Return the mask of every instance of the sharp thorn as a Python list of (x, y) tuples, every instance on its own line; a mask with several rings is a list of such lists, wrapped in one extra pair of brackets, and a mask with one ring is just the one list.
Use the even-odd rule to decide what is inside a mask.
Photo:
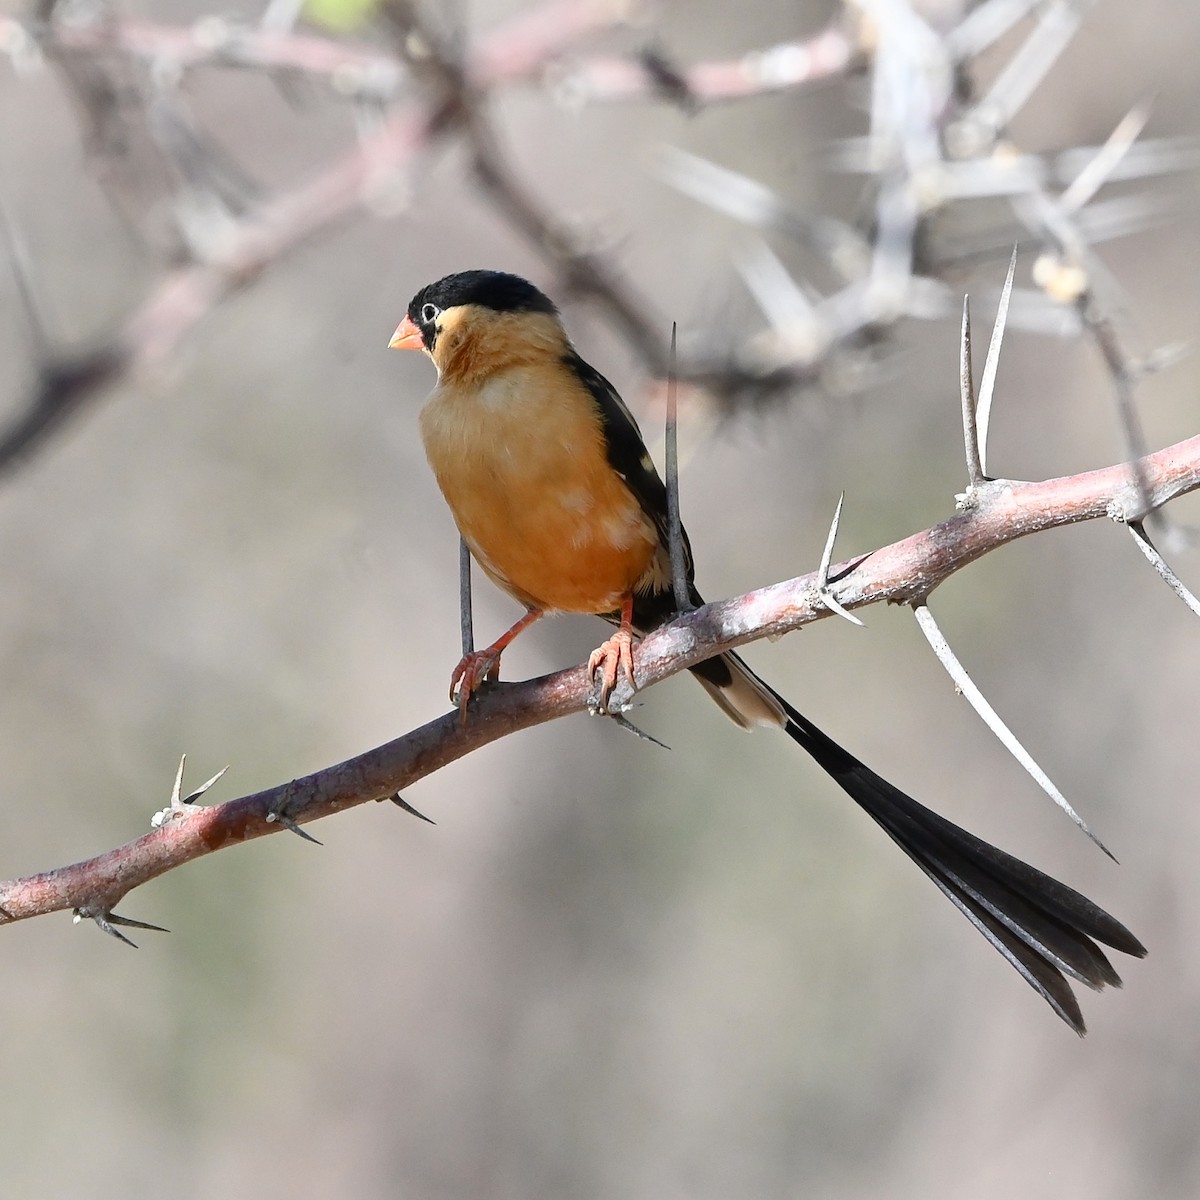
[(828, 533), (827, 538), (820, 562), (818, 578), (818, 589), (823, 593), (827, 590), (829, 571), (832, 560), (832, 556), (840, 521), (844, 500), (844, 490), (840, 495)]
[(847, 610), (835, 599), (830, 591), (824, 590), (819, 593), (822, 603), (832, 612), (859, 627), (865, 627), (865, 623), (854, 614)]
[[(183, 806), (191, 804), (198, 799), (218, 781), (219, 781), (228, 770), (229, 766), (224, 767), (206, 782), (189, 794), (182, 802)], [(179, 807), (174, 802), (172, 806)], [(180, 781), (177, 779), (177, 788)], [(173, 795), (173, 802), (175, 799), (175, 795)]]
[(833, 596), (829, 587), (829, 574), (835, 542), (840, 523), (844, 500), (844, 490), (840, 495), (831, 524), (818, 569), (818, 593), (822, 601), (829, 610), (858, 626), (862, 627), (865, 623), (845, 609)]
[(977, 402), (973, 378), (971, 321), (968, 295), (964, 295), (960, 347), (960, 394), (969, 490), (976, 487), (983, 481), (982, 465), (980, 458), (980, 437), (977, 422)]
[(639, 738), (650, 742), (665, 750), (670, 750), (670, 746), (636, 726), (620, 713), (609, 711), (606, 715), (621, 728), (626, 730)]
[(438, 824), (404, 800), (398, 792), (386, 798), (406, 812), (432, 825)]
[(114, 925), (119, 925), (125, 927), (168, 933), (171, 932), (164, 927), (130, 918), (126, 918), (110, 911), (106, 915), (108, 921)]
[(265, 818), (268, 823), (278, 823), (291, 832), (316, 845), (323, 847), (323, 843), (302, 829), (299, 824), (282, 812), (269, 812)]
[(1014, 244), (1006, 280), (1001, 294), (991, 340), (985, 360), (980, 386), (976, 414), (977, 438), (980, 468), (983, 475), (987, 476), (987, 447), (991, 413), (994, 397), (994, 389), (999, 357), (1007, 320), (1017, 260), (1018, 246)]
[(174, 809), (179, 807), (181, 802), (180, 798), (182, 782), (186, 763), (186, 752), (181, 757), (171, 794), (170, 807)]
[(170, 932), (163, 927), (130, 918), (126, 918), (112, 912), (94, 911), (84, 908), (76, 908), (73, 913), (76, 922), (86, 918), (90, 919), (103, 931), (132, 948), (138, 948), (137, 944), (119, 930), (116, 926), (122, 926), (160, 932)]

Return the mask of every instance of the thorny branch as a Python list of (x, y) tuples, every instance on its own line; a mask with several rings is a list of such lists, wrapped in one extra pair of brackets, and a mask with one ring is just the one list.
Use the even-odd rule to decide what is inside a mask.
[[(445, 765), (511, 733), (587, 709), (592, 689), (583, 666), (531, 681), (488, 686), (473, 699), (466, 723), (455, 711), (357, 757), (277, 787), (203, 809), (172, 803), (155, 830), (98, 858), (0, 884), (0, 924), (72, 908), (92, 920), (111, 920), (113, 909), (134, 887), (208, 853), (279, 831), (284, 825), (270, 816), (282, 813), (290, 823), (303, 824), (373, 800), (388, 799)], [(899, 542), (836, 565), (829, 573), (840, 608), (852, 609), (883, 601), (912, 604), (923, 600), (939, 583), (986, 553), (1016, 539), (1050, 528), (1105, 517), (1124, 523), (1140, 512), (1140, 499), (1123, 463), (1098, 471), (1042, 482), (989, 481), (975, 490), (971, 506), (954, 517)], [(766, 637), (776, 637), (830, 615), (819, 572), (814, 572), (692, 611), (642, 640), (637, 657), (638, 684), (642, 690), (723, 650)], [(1150, 455), (1139, 464), (1155, 506), (1200, 487), (1200, 435)], [(619, 704), (632, 698), (624, 682), (613, 695)]]
[[(87, 17), (45, 0), (31, 21), (0, 15), (0, 46), (18, 70), (50, 63), (74, 100), (115, 208), (142, 217), (148, 192), (158, 192), (160, 225), (143, 238), (168, 264), (129, 318), (93, 348), (64, 355), (43, 323), (35, 279), (11, 216), (3, 217), (4, 242), (39, 360), (38, 378), (22, 412), (0, 435), (0, 473), (49, 443), (52, 432), (118, 382), (157, 371), (198, 323), (303, 243), (359, 212), (402, 204), (405, 180), (438, 144), (457, 141), (492, 207), (533, 245), (565, 288), (595, 299), (651, 372), (666, 372), (658, 318), (608, 259), (592, 252), (512, 165), (491, 103), (503, 87), (536, 85), (561, 104), (661, 100), (689, 111), (862, 73), (870, 83), (867, 133), (839, 147), (833, 165), (863, 176), (863, 223), (809, 213), (756, 180), (674, 149), (662, 153), (659, 171), (679, 191), (757, 232), (738, 267), (768, 326), (725, 354), (679, 364), (678, 376), (722, 403), (771, 397), (867, 365), (901, 320), (952, 317), (959, 301), (951, 273), (1022, 246), (1036, 251), (1031, 288), (1013, 288), (1011, 272), (977, 401), (971, 371), (970, 328), (964, 313), (961, 377), (969, 486), (959, 516), (894, 545), (831, 569), (836, 516), (820, 571), (684, 615), (640, 645), (639, 684), (648, 686), (723, 649), (882, 600), (920, 605), (942, 579), (992, 549), (1037, 530), (1106, 515), (1127, 524), (1158, 572), (1194, 610), (1196, 602), (1143, 533), (1142, 523), (1172, 497), (1200, 486), (1200, 437), (1145, 457), (1133, 390), (1142, 376), (1170, 360), (1166, 352), (1133, 358), (1114, 316), (1120, 305), (1094, 247), (1162, 217), (1149, 195), (1102, 198), (1112, 181), (1141, 183), (1194, 165), (1197, 150), (1181, 139), (1139, 140), (1149, 110), (1136, 107), (1101, 148), (1027, 155), (1008, 141), (1008, 125), (1042, 83), (1080, 24), (1086, 4), (982, 0), (956, 25), (935, 29), (905, 0), (872, 0), (852, 6), (819, 34), (720, 62), (685, 64), (634, 23), (641, 7), (632, 0), (548, 0), (510, 21), (468, 51), (411, 0), (385, 0), (379, 12), (395, 43), (391, 50), (307, 34), (267, 22), (251, 27), (211, 16), (184, 29), (95, 10)], [(350, 761), (280, 787), (204, 809), (174, 797), (155, 831), (100, 858), (0, 886), (0, 922), (71, 907), (120, 938), (114, 905), (135, 886), (202, 854), (375, 799), (401, 800), (398, 789), (506, 733), (587, 708), (591, 690), (579, 668), (526, 684), (497, 685), (480, 696), (465, 727), (450, 715)], [(1036, 484), (987, 480), (986, 427), (999, 341), (1011, 294), (1013, 324), (1091, 338), (1108, 369), (1128, 460), (1103, 471)], [(192, 72), (258, 70), (286, 87), (302, 78), (355, 108), (359, 140), (303, 184), (265, 198), (208, 136), (181, 86)], [(1006, 37), (1015, 47), (982, 93), (971, 85), (976, 59)], [(633, 30), (630, 49), (595, 53), (591, 37), (623, 26)], [(796, 274), (780, 244), (814, 259), (826, 288)], [(946, 236), (942, 217), (992, 213), (965, 235)]]

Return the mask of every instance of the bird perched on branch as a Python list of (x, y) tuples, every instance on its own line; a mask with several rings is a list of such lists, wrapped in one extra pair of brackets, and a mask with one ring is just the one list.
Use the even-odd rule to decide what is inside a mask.
[[(674, 615), (666, 492), (631, 414), (612, 385), (577, 354), (550, 299), (529, 282), (512, 274), (477, 270), (447, 276), (417, 291), (389, 346), (426, 352), (437, 369), (438, 381), (419, 417), (426, 454), (466, 544), (485, 574), (526, 608), (526, 614), (488, 648), (465, 655), (452, 674), (451, 693), (465, 715), (471, 694), (498, 672), (501, 654), (517, 635), (548, 612), (601, 614), (618, 627), (588, 660), (603, 709), (620, 673), (633, 682), (634, 637), (660, 627)], [(763, 725), (781, 728), (884, 830), (1068, 1024), (1081, 1036), (1086, 1029), (1068, 977), (1098, 990), (1121, 981), (1097, 942), (1138, 957), (1147, 951), (1125, 927), (1084, 896), (933, 813), (884, 780), (817, 728), (730, 651), (690, 668), (727, 715), (744, 728)], [(694, 605), (704, 603), (694, 586), (690, 545), (683, 536), (687, 580)]]

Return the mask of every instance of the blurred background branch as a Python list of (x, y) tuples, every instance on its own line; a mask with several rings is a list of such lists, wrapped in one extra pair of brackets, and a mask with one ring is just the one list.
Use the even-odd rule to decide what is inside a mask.
[[(114, 11), (45, 4), (34, 21), (2, 20), (0, 40), (15, 63), (48, 62), (76, 104), (94, 169), (114, 206), (168, 269), (124, 328), (80, 356), (43, 355), (38, 383), (0, 440), (1, 473), (124, 374), (152, 368), (210, 309), (301, 245), (363, 206), (377, 211), (405, 205), (406, 178), (426, 160), (434, 138), (464, 139), (483, 193), (546, 260), (565, 288), (597, 301), (651, 372), (664, 373), (661, 319), (612, 265), (544, 205), (508, 161), (488, 114), (505, 88), (533, 82), (575, 106), (620, 95), (679, 104), (690, 112), (714, 101), (758, 97), (864, 70), (871, 81), (870, 128), (838, 149), (832, 161), (863, 177), (858, 224), (798, 212), (783, 195), (719, 165), (674, 149), (664, 152), (659, 170), (674, 187), (761, 233), (773, 231), (803, 248), (834, 287), (790, 271), (762, 240), (747, 241), (740, 269), (768, 324), (739, 351), (682, 367), (719, 405), (776, 394), (827, 377), (834, 364), (857, 378), (885, 335), (905, 319), (945, 318), (957, 304), (954, 284), (963, 270), (1021, 237), (1039, 254), (1032, 273), (1037, 291), (1018, 296), (1016, 317), (1046, 334), (1091, 330), (1111, 372), (1130, 459), (1146, 453), (1130, 391), (1135, 370), (1118, 347), (1111, 282), (1095, 255), (1095, 242), (1136, 232), (1161, 219), (1158, 196), (1144, 184), (1195, 165), (1194, 140), (1169, 138), (1137, 144), (1149, 110), (1132, 113), (1099, 151), (1060, 155), (1061, 198), (1045, 164), (1015, 148), (1008, 131), (1079, 24), (1074, 4), (1048, 4), (987, 91), (973, 84), (977, 59), (1003, 31), (996, 0), (978, 5), (959, 25), (939, 30), (902, 0), (880, 0), (842, 18), (810, 41), (780, 43), (727, 63), (682, 67), (647, 42), (623, 67), (577, 54), (591, 38), (629, 24), (639, 12), (628, 0), (551, 1), (504, 24), (471, 52), (413, 4), (393, 0), (374, 13), (397, 47), (393, 55), (304, 33), (205, 17), (185, 29), (123, 19)], [(356, 114), (357, 145), (304, 182), (272, 197), (224, 150), (188, 101), (188, 83), (196, 71), (258, 70), (285, 91), (300, 76), (348, 103)], [(1017, 223), (1005, 236), (994, 224), (946, 243), (938, 235), (944, 222), (972, 223), (998, 201)], [(1144, 186), (1120, 199), (1120, 218), (1097, 222), (1113, 179)], [(37, 289), (10, 236), (10, 257), (29, 296)]]

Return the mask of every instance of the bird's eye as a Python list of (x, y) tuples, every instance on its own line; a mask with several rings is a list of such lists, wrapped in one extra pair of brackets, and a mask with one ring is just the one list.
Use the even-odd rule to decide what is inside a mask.
[(422, 308), (420, 315), (422, 324), (431, 324), (435, 321), (441, 310), (435, 305), (431, 303), (425, 303)]

